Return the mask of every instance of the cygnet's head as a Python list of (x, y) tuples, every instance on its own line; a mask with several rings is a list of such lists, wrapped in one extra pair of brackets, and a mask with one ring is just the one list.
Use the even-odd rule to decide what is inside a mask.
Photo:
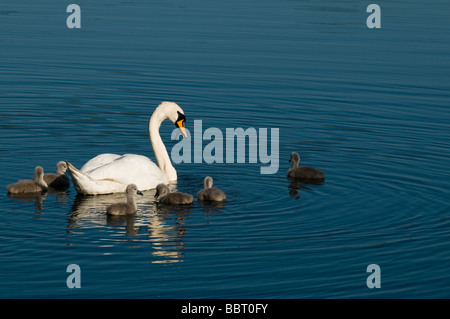
[(33, 181), (45, 190), (46, 190), (48, 186), (44, 179), (44, 170), (41, 166), (37, 166), (34, 171)]
[(154, 198), (157, 199), (166, 195), (170, 193), (170, 190), (168, 186), (162, 183), (159, 183), (156, 188), (156, 192)]
[(56, 167), (57, 173), (61, 175), (64, 174), (67, 170), (67, 165), (65, 161), (61, 161), (59, 162), (58, 162)]
[(142, 192), (138, 190), (137, 186), (134, 184), (129, 184), (126, 189), (126, 194), (129, 194), (133, 195), (137, 194), (143, 196), (143, 193)]
[(204, 183), (204, 188), (206, 189), (211, 188), (213, 184), (213, 180), (212, 177), (208, 176), (206, 178), (205, 176)]
[(37, 182), (38, 182), (42, 179), (44, 175), (44, 171), (42, 167), (40, 166), (36, 166), (38, 167), (35, 167), (33, 180)]
[(300, 157), (298, 153), (294, 152), (292, 152), (291, 155), (289, 162), (295, 163), (298, 164), (300, 160)]

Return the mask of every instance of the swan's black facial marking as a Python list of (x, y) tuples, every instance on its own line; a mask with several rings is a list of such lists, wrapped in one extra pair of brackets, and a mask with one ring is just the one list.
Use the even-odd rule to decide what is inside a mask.
[(176, 121), (175, 122), (175, 126), (178, 128), (183, 127), (184, 129), (185, 125), (186, 119), (185, 115), (178, 111), (177, 110), (178, 116), (178, 117)]

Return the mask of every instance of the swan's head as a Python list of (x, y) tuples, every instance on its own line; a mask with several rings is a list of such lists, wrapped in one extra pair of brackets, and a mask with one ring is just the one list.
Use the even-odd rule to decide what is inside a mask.
[(142, 192), (138, 190), (137, 186), (134, 184), (129, 184), (126, 189), (126, 193), (129, 194), (133, 195), (136, 194), (143, 196), (143, 193)]
[(175, 122), (175, 126), (180, 129), (181, 132), (184, 138), (188, 137), (187, 136), (185, 129), (185, 125), (186, 119), (185, 115), (182, 113), (178, 112), (178, 117), (176, 121)]
[(156, 188), (156, 192), (154, 197), (155, 199), (159, 199), (159, 198), (164, 196), (170, 193), (170, 190), (168, 186), (162, 183), (159, 183)]
[(186, 118), (183, 111), (180, 106), (173, 102), (163, 102), (157, 107), (163, 109), (166, 116), (170, 121), (174, 123), (176, 127), (180, 130), (183, 136), (183, 137), (187, 137), (185, 129), (185, 126)]

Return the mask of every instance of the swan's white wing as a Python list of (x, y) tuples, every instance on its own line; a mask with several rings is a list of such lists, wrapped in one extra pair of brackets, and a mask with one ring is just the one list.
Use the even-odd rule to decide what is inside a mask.
[(168, 179), (155, 163), (153, 162), (147, 157), (140, 155), (130, 154), (126, 154), (116, 158), (104, 165), (95, 168), (89, 171), (83, 171), (91, 178), (97, 180), (111, 180), (119, 182), (126, 185), (133, 183), (136, 184), (139, 190), (146, 190), (155, 188), (160, 183), (168, 184)]
[(117, 154), (104, 153), (97, 156), (93, 158), (84, 164), (80, 171), (84, 172), (88, 172), (93, 170), (101, 166), (108, 164), (118, 158), (122, 156)]
[(108, 179), (96, 180), (92, 178), (88, 175), (80, 171), (68, 162), (67, 161), (68, 171), (72, 178), (73, 184), (78, 193), (93, 195), (100, 194), (105, 194), (121, 192), (125, 192), (127, 185), (119, 182), (112, 179)]

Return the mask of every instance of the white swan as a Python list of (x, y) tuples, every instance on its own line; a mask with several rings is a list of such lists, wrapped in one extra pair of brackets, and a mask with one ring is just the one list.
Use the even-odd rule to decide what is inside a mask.
[(155, 188), (160, 183), (168, 184), (170, 182), (177, 180), (177, 174), (175, 169), (172, 164), (169, 156), (159, 133), (159, 129), (162, 122), (167, 119), (173, 122), (180, 130), (184, 137), (186, 137), (185, 126), (186, 119), (183, 111), (176, 103), (170, 102), (162, 102), (154, 111), (149, 121), (149, 136), (159, 167), (147, 157), (141, 155), (131, 154), (118, 155), (116, 154), (101, 154), (91, 159), (79, 170), (67, 162), (68, 170), (71, 176), (75, 188), (78, 193), (93, 195), (125, 192), (127, 185), (134, 183), (141, 190), (146, 190)]

